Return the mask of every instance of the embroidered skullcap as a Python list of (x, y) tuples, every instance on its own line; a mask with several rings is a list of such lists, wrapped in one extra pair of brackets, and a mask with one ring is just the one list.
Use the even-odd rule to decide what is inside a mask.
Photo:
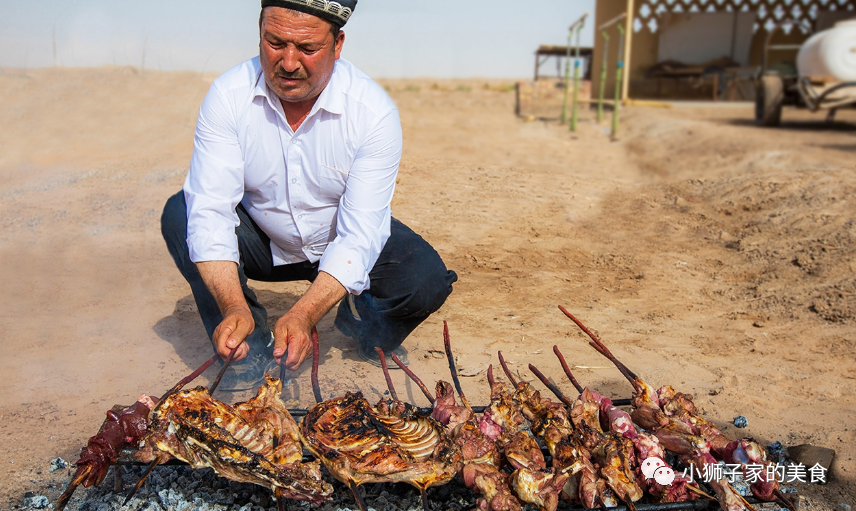
[(326, 20), (340, 27), (344, 26), (350, 17), (357, 4), (358, 0), (261, 0), (262, 8), (270, 6), (282, 7), (292, 9), (314, 15)]

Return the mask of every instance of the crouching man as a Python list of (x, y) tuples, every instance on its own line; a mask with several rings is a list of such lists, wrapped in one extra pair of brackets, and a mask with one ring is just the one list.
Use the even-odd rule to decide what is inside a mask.
[[(253, 387), (275, 362), (296, 370), (311, 353), (310, 329), (338, 302), (335, 326), (355, 340), (359, 356), (377, 366), (375, 347), (403, 356), (402, 341), (426, 318), (442, 306), (457, 278), (427, 242), (391, 215), (390, 206), (402, 151), (402, 137), (398, 110), (382, 88), (340, 56), (346, 36), (342, 30), (358, 1), (263, 0), (260, 18), (260, 55), (231, 69), (214, 81), (199, 111), (190, 170), (182, 190), (167, 201), (162, 218), (162, 233), (175, 263), (190, 286), (214, 349), (224, 360), (237, 346), (233, 363), (223, 383), (233, 389)], [(269, 329), (266, 311), (247, 284), (248, 279), (270, 282), (306, 280), (312, 283), (296, 304)]]

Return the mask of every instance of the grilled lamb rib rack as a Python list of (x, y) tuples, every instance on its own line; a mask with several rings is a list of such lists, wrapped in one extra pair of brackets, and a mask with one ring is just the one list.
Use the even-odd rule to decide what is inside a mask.
[(302, 452), (298, 427), (281, 400), (281, 380), (266, 376), (266, 381), (252, 400), (231, 406), (212, 398), (204, 386), (174, 393), (162, 400), (151, 413), (149, 430), (137, 455), (144, 462), (161, 459), (164, 453), (182, 460), (194, 468), (212, 467), (218, 474), (231, 480), (268, 486), (284, 497), (318, 503), (328, 500), (333, 490), (332, 486), (322, 480), (318, 461), (301, 464)]
[[(358, 393), (348, 393), (342, 397), (319, 402), (309, 410), (301, 425), (304, 446), (322, 462), (334, 478), (349, 485), (361, 509), (365, 510), (366, 506), (357, 490), (358, 485), (369, 482), (405, 482), (419, 488), (425, 505), (425, 488), (448, 483), (461, 468), (461, 451), (447, 435), (443, 426), (430, 416), (420, 413), (417, 408), (397, 400), (382, 401), (374, 408)], [(317, 375), (318, 345), (317, 336), (313, 336), (313, 365), (312, 374), (313, 390), (318, 401), (321, 395)], [(389, 377), (385, 370), (391, 394), (395, 396)], [(381, 360), (385, 369), (385, 359), (381, 351)]]

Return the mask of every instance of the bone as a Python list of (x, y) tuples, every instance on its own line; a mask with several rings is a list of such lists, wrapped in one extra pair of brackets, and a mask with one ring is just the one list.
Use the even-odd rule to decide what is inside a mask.
[(493, 373), (493, 365), (489, 364), (487, 372), (487, 376), (489, 384), (490, 388), (491, 387), (492, 389), (496, 382)]
[(576, 379), (572, 373), (563, 355), (560, 351), (558, 346), (554, 345), (553, 350), (558, 358), (563, 369), (566, 375), (569, 379), (578, 392), (583, 393), (583, 388)]
[(316, 403), (321, 403), (323, 400), (318, 379), (318, 368), (320, 356), (320, 349), (317, 329), (313, 326), (311, 333), (311, 337), (313, 348), (313, 357), (311, 375), (311, 382)]
[(458, 376), (453, 355), (452, 356), (450, 341), (450, 337), (447, 323), (444, 320), (444, 345), (449, 364), (450, 371), (453, 379), (454, 384), (464, 406), (470, 410), (473, 410), (469, 403), (462, 390)]
[(433, 405), (435, 400), (428, 389), (422, 381), (393, 353), (390, 354), (393, 360), (405, 373), (409, 377), (414, 381), (432, 405)]
[(512, 385), (516, 387), (517, 383), (512, 374), (510, 370), (509, 370), (501, 352), (502, 351), (498, 351), (498, 357), (502, 368)]
[(380, 359), (381, 365), (387, 385), (389, 391), (392, 398), (396, 401), (398, 401), (397, 394), (390, 376), (386, 361), (385, 355), (382, 349), (378, 347), (375, 347), (375, 350), (378, 354)]
[(573, 407), (574, 402), (562, 393), (560, 389), (554, 384), (539, 370), (533, 364), (529, 364), (529, 368), (548, 389), (559, 399), (568, 407)]

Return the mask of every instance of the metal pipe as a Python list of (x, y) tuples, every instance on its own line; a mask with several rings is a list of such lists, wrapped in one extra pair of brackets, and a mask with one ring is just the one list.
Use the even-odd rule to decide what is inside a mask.
[(572, 112), (571, 122), (569, 128), (571, 132), (576, 130), (578, 115), (578, 95), (580, 79), (580, 33), (585, 24), (584, 21), (587, 14), (580, 18), (575, 30), (576, 42), (574, 68), (574, 86)]
[(560, 121), (561, 125), (567, 123), (570, 79), (570, 52), (572, 32), (569, 32), (566, 54), (564, 85), (564, 94), (562, 112)]
[(602, 30), (602, 35), (604, 42), (602, 64), (601, 75), (599, 87), (599, 95), (597, 113), (597, 122), (600, 123), (603, 118), (603, 106), (605, 90), (605, 84), (607, 77), (608, 58), (609, 40), (608, 33), (604, 30)]
[(625, 28), (620, 22), (616, 26), (619, 31), (618, 57), (616, 73), (614, 99), (611, 137), (614, 139), (617, 137), (619, 125), (619, 117), (620, 103), (622, 91), (623, 70), (624, 64), (623, 59), (624, 53)]
[(564, 80), (564, 93), (562, 113), (560, 121), (562, 125), (568, 121), (568, 108), (570, 89), (570, 64), (572, 35), (573, 37), (575, 27), (583, 23), (588, 14), (589, 13), (584, 13), (580, 18), (570, 25), (566, 49), (565, 75)]
[(621, 85), (621, 100), (626, 102), (629, 98), (629, 87), (630, 71), (632, 52), (632, 44), (634, 17), (635, 13), (634, 0), (627, 0), (627, 18), (625, 26), (626, 30), (626, 38), (623, 45), (623, 72), (624, 80), (618, 80)]
[(580, 18), (570, 25), (569, 30), (569, 31), (573, 31), (577, 26), (578, 25), (583, 24), (588, 15), (588, 13), (584, 13)]
[(598, 30), (604, 30), (612, 25), (617, 23), (623, 19), (627, 16), (626, 12), (615, 17), (604, 23), (598, 27)]

